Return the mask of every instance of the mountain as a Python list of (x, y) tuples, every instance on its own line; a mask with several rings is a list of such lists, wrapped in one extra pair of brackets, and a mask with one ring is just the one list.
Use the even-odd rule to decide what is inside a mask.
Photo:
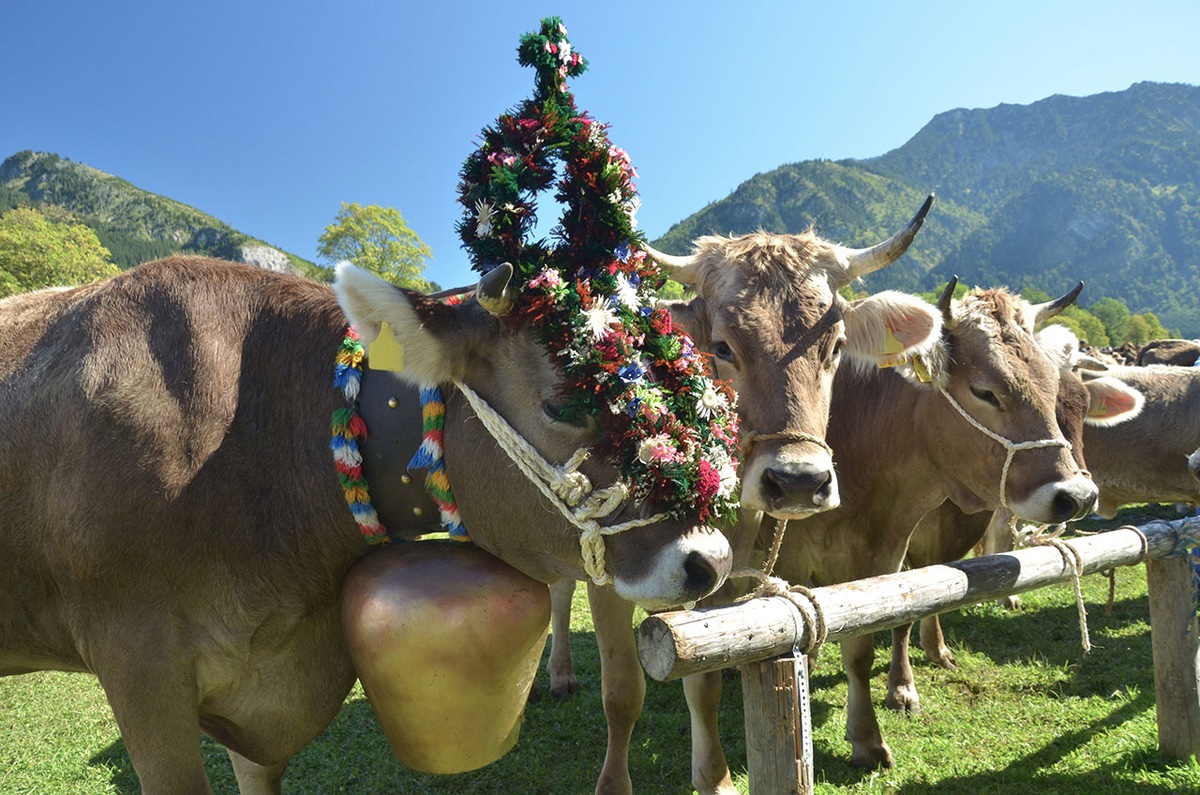
[(1085, 97), (1054, 96), (1028, 105), (1002, 105), (988, 109), (956, 109), (937, 115), (903, 146), (872, 159), (814, 160), (785, 165), (749, 179), (728, 196), (678, 223), (654, 244), (669, 252), (686, 253), (691, 239), (704, 233), (735, 234), (751, 231), (798, 232), (812, 224), (825, 237), (858, 246), (874, 243), (902, 226), (929, 192), (937, 192), (937, 202), (909, 254), (895, 265), (867, 278), (867, 289), (932, 290), (956, 273), (964, 283), (986, 286), (1005, 284), (1019, 290), (1035, 287), (1057, 296), (1082, 279), (1087, 285), (1081, 301), (1086, 307), (1103, 297), (1116, 297), (1136, 313), (1153, 311), (1166, 327), (1189, 337), (1200, 336), (1200, 156), (1200, 87), (1180, 84), (1137, 83), (1126, 90)]
[(198, 253), (249, 263), (269, 269), (316, 276), (322, 271), (313, 263), (259, 241), (190, 206), (141, 189), (109, 173), (51, 154), (23, 150), (0, 163), (0, 212), (18, 206), (58, 205), (95, 231), (102, 244), (112, 253), (114, 263), (124, 267), (179, 252)]

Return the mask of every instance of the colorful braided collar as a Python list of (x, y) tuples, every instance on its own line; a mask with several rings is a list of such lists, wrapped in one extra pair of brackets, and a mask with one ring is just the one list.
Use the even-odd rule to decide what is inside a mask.
[[(359, 443), (367, 438), (367, 425), (357, 410), (365, 351), (354, 328), (349, 327), (335, 357), (334, 387), (342, 392), (350, 405), (333, 411), (331, 426), (331, 448), (346, 501), (363, 536), (369, 544), (387, 544), (390, 538), (371, 503), (368, 485), (362, 470), (362, 454)], [(420, 389), (423, 425), (423, 438), (421, 446), (408, 464), (409, 469), (423, 468), (427, 470), (425, 485), (439, 508), (442, 523), (454, 541), (471, 541), (462, 523), (445, 469), (442, 443), (445, 418), (445, 407), (440, 389), (435, 386)]]

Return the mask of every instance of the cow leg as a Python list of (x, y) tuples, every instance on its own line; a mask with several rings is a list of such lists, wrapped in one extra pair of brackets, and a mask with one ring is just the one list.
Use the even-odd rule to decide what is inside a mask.
[(874, 657), (873, 635), (868, 634), (840, 640), (843, 661), (848, 677), (847, 731), (846, 738), (852, 745), (851, 762), (855, 766), (873, 769), (881, 767), (890, 768), (894, 766), (894, 759), (889, 748), (882, 738), (870, 694), (870, 678)]
[(550, 586), (551, 612), (551, 646), (547, 666), (550, 682), (550, 693), (557, 698), (567, 698), (579, 691), (579, 682), (574, 671), (570, 645), (570, 626), (572, 601), (576, 586), (576, 580), (567, 578), (554, 583)]
[(957, 670), (957, 664), (952, 653), (946, 644), (938, 615), (923, 618), (920, 623), (920, 643), (929, 661), (949, 670)]
[[(984, 555), (997, 554), (1012, 551), (1013, 547), (1012, 533), (1009, 526), (1012, 514), (1003, 508), (999, 508), (994, 512), (985, 532), (982, 551)], [(1020, 598), (1016, 595), (1011, 595), (997, 600), (998, 604), (1007, 609), (1012, 610), (1020, 609)]]
[(892, 654), (888, 679), (888, 692), (885, 698), (885, 708), (917, 715), (920, 710), (919, 699), (910, 660), (910, 637), (912, 624), (906, 624), (892, 629)]
[(288, 762), (268, 766), (255, 763), (230, 749), (226, 749), (232, 764), (237, 781), (240, 795), (281, 795), (281, 780)]
[(692, 753), (692, 784), (699, 795), (737, 795), (718, 734), (718, 712), (722, 688), (722, 675), (720, 670), (684, 677), (683, 684), (691, 719)]
[(608, 731), (606, 756), (596, 788), (597, 795), (632, 795), (632, 782), (629, 772), (628, 755), (633, 729), (643, 707), (646, 685), (637, 654), (633, 629), (633, 604), (621, 598), (611, 586), (597, 586), (589, 581), (588, 592), (601, 664), (602, 696)]
[(126, 659), (126, 655), (115, 655), (120, 662), (110, 671), (98, 671), (99, 676), (141, 786), (143, 795), (212, 795), (200, 750), (200, 729), (195, 682), (187, 679), (183, 671), (170, 668), (155, 670)]

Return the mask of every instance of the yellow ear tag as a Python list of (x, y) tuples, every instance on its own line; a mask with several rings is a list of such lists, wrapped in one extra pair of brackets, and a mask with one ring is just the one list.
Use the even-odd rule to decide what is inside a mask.
[(901, 353), (905, 347), (903, 343), (897, 338), (891, 328), (887, 326), (883, 353), (887, 355), (893, 355)]
[(393, 333), (391, 327), (387, 322), (382, 322), (379, 336), (368, 346), (367, 357), (367, 365), (374, 370), (385, 370), (399, 372), (404, 370), (404, 354), (402, 346)]
[(913, 356), (910, 361), (914, 373), (921, 382), (927, 384), (932, 383), (932, 378), (924, 359), (918, 356)]

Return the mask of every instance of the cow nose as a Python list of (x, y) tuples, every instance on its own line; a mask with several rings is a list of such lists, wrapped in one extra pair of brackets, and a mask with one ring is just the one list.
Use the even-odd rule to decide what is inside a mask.
[(1053, 522), (1058, 523), (1070, 521), (1084, 517), (1093, 510), (1095, 501), (1094, 496), (1084, 496), (1072, 493), (1061, 489), (1053, 498), (1052, 505)]
[(708, 595), (718, 586), (720, 577), (708, 557), (698, 552), (694, 551), (689, 553), (684, 563), (685, 581), (685, 588), (690, 594)]
[(816, 507), (821, 507), (827, 502), (832, 492), (833, 478), (832, 470), (817, 466), (794, 466), (787, 469), (773, 468), (766, 469), (763, 476), (763, 489), (768, 503), (772, 509), (780, 509), (802, 503)]

